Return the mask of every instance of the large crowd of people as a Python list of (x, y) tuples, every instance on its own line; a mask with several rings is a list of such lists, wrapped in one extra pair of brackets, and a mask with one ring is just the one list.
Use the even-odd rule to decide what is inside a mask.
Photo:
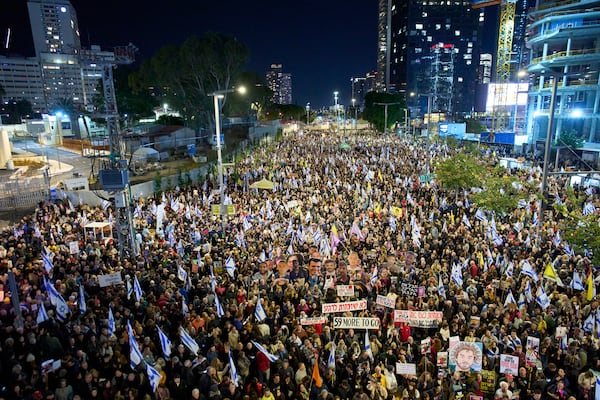
[[(395, 136), (359, 135), (342, 138), (324, 131), (293, 135), (253, 152), (225, 171), (224, 203), (235, 207), (228, 216), (215, 215), (213, 206), (221, 201), (216, 173), (209, 173), (194, 185), (136, 199), (132, 209), (135, 247), (122, 257), (112, 234), (83, 229), (91, 221), (115, 221), (115, 207), (74, 206), (69, 200), (40, 204), (33, 214), (1, 233), (0, 399), (437, 399), (567, 399), (588, 400), (596, 397), (595, 369), (599, 369), (598, 310), (591, 253), (574, 253), (560, 235), (561, 211), (549, 207), (542, 221), (537, 193), (525, 193), (517, 209), (503, 215), (480, 209), (469, 198), (478, 188), (450, 191), (435, 179), (422, 178), (428, 166), (461, 150), (440, 142), (429, 144)], [(593, 189), (575, 187), (578, 204), (567, 201), (565, 178), (550, 177), (549, 189), (565, 207), (597, 212), (598, 195)], [(534, 167), (506, 172), (536, 187), (541, 182), (541, 169)], [(497, 152), (481, 147), (476, 156), (490, 164), (498, 163)], [(273, 187), (251, 187), (265, 178)]]

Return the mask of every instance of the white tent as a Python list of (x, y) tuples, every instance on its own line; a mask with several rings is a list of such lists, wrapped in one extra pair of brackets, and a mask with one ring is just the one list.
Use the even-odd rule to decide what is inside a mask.
[(156, 150), (152, 148), (148, 147), (141, 147), (134, 151), (133, 156), (133, 160), (138, 161), (158, 161), (159, 157), (159, 152)]

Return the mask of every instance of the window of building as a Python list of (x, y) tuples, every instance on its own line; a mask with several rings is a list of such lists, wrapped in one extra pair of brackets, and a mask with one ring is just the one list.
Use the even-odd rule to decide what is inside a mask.
[(415, 24), (415, 29), (418, 30), (422, 30), (423, 28), (423, 24), (419, 23)]

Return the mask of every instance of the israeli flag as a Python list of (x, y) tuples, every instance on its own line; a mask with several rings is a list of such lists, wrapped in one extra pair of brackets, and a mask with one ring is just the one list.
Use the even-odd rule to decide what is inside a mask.
[(476, 211), (475, 218), (481, 221), (487, 221), (487, 216), (486, 218), (484, 211), (480, 209), (479, 209)]
[(49, 318), (47, 313), (45, 309), (45, 307), (43, 303), (40, 303), (40, 305), (38, 309), (38, 312), (36, 322), (38, 325), (48, 320)]
[(505, 273), (508, 277), (512, 277), (514, 272), (514, 264), (511, 262), (509, 262), (506, 267)]
[(524, 260), (521, 267), (521, 273), (531, 277), (535, 282), (538, 282), (539, 278), (537, 274), (531, 265), (528, 261), (529, 260)]
[(186, 318), (188, 313), (189, 313), (189, 308), (186, 302), (185, 297), (182, 297), (182, 313), (184, 318)]
[(171, 351), (171, 346), (172, 344), (170, 340), (166, 334), (157, 326), (157, 328), (161, 345), (161, 346), (165, 360), (169, 360), (170, 359)]
[(215, 303), (217, 314), (219, 318), (220, 318), (224, 316), (224, 311), (221, 304), (217, 294), (214, 292)]
[(509, 292), (505, 300), (504, 305), (505, 309), (509, 304), (517, 304), (517, 303), (513, 295), (511, 290), (509, 290)]
[(589, 313), (591, 314), (586, 318), (582, 327), (584, 331), (592, 333), (594, 329), (595, 323), (593, 313)]
[(379, 278), (378, 275), (378, 267), (376, 266), (371, 277), (370, 282), (373, 287), (377, 282)]
[(178, 279), (184, 282), (187, 280), (187, 273), (185, 269), (180, 265), (178, 263), (177, 268), (177, 273)]
[(262, 345), (255, 341), (251, 341), (256, 348), (261, 352), (272, 362), (273, 362), (277, 361), (279, 357), (268, 352)]
[(195, 340), (191, 337), (183, 327), (180, 327), (180, 337), (182, 342), (194, 355), (198, 354), (200, 350), (199, 346)]
[(128, 328), (127, 326), (128, 331), (130, 350), (130, 365), (132, 369), (133, 369), (143, 361), (143, 357), (140, 351), (131, 326), (128, 320)]
[(43, 283), (45, 288), (48, 294), (51, 304), (56, 307), (57, 316), (59, 320), (64, 321), (67, 317), (67, 316), (70, 311), (68, 305), (62, 296), (58, 292), (51, 282), (47, 281), (44, 276)]
[(79, 304), (80, 312), (81, 314), (85, 314), (87, 310), (87, 307), (84, 293), (84, 289), (83, 285), (80, 285), (79, 290)]
[(518, 208), (520, 208), (521, 209), (526, 207), (527, 205), (527, 201), (525, 199), (521, 199), (519, 200), (518, 201)]
[(239, 383), (239, 378), (235, 364), (231, 354), (231, 352), (229, 352), (229, 357), (230, 373), (231, 379), (235, 386), (238, 387)]
[(526, 284), (524, 292), (526, 298), (528, 302), (531, 302), (533, 298), (532, 290), (531, 285), (529, 281), (527, 281)]
[(459, 287), (463, 287), (463, 280), (462, 271), (460, 267), (458, 265), (454, 264), (452, 268), (451, 276), (451, 280)]
[(465, 225), (466, 227), (470, 229), (471, 227), (470, 221), (468, 219), (466, 215), (467, 214), (463, 214), (462, 221)]
[(441, 275), (440, 274), (438, 281), (438, 292), (440, 296), (445, 298), (446, 297), (444, 284), (443, 283)]
[(103, 210), (105, 211), (110, 207), (111, 203), (111, 202), (104, 199), (102, 199), (101, 202)]
[(538, 288), (536, 295), (536, 302), (543, 308), (541, 309), (545, 309), (550, 305), (550, 301), (542, 285), (541, 284)]
[(365, 344), (364, 342), (365, 349), (371, 361), (375, 360), (374, 359), (371, 347), (369, 336), (369, 332), (367, 329), (365, 332)]
[(246, 231), (250, 229), (251, 227), (250, 223), (249, 223), (247, 218), (243, 218), (243, 227), (244, 231)]
[(576, 270), (573, 271), (573, 277), (570, 286), (572, 289), (581, 291), (585, 290), (585, 288), (580, 275)]
[(133, 287), (130, 280), (129, 279), (126, 281), (127, 293), (127, 297), (128, 301), (130, 299), (132, 294), (133, 294)]
[(235, 271), (236, 267), (235, 262), (231, 256), (229, 256), (226, 261), (225, 264), (226, 270), (232, 279), (235, 278)]
[(327, 363), (327, 368), (333, 368), (334, 372), (335, 370), (335, 352), (336, 350), (334, 341), (331, 342), (331, 347), (330, 352)]
[(391, 231), (395, 233), (397, 228), (396, 225), (396, 220), (392, 213), (389, 219), (389, 223)]
[(289, 255), (293, 255), (294, 253), (293, 244), (292, 246), (292, 241), (290, 241), (290, 243), (287, 249), (286, 253)]
[(532, 224), (535, 226), (537, 226), (539, 222), (539, 219), (537, 211), (536, 210), (533, 214), (533, 219)]
[(588, 202), (584, 204), (583, 209), (583, 215), (585, 216), (594, 214), (596, 211), (595, 207), (592, 202)]
[(316, 229), (318, 230), (313, 234), (313, 238), (315, 245), (320, 245), (322, 238), (322, 234), (320, 229)]
[(517, 304), (519, 308), (526, 305), (526, 302), (525, 297), (523, 293), (520, 293), (518, 302)]
[(158, 371), (148, 364), (146, 364), (146, 372), (148, 376), (149, 382), (154, 392), (158, 389), (159, 383), (161, 379), (161, 375)]
[(134, 291), (137, 301), (139, 302), (143, 296), (143, 293), (139, 282), (137, 276), (134, 276)]
[(267, 259), (266, 254), (264, 249), (263, 249), (260, 254), (258, 260), (260, 262), (266, 262)]
[(115, 333), (115, 322), (113, 312), (111, 307), (109, 305), (108, 316), (108, 336), (110, 337), (114, 335)]
[(42, 252), (42, 256), (43, 264), (47, 274), (49, 275), (53, 268), (53, 263), (51, 259), (51, 255), (50, 254), (43, 251)]
[(267, 318), (267, 316), (262, 304), (260, 297), (257, 299), (257, 303), (255, 309), (255, 317), (258, 322), (261, 322)]

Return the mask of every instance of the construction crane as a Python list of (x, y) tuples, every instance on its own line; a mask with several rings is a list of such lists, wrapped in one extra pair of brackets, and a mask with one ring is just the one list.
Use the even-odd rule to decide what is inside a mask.
[(101, 52), (82, 49), (79, 55), (80, 64), (94, 64), (102, 66), (102, 81), (104, 97), (106, 127), (109, 141), (109, 155), (98, 175), (103, 189), (113, 195), (116, 214), (115, 222), (116, 226), (120, 257), (124, 258), (129, 255), (136, 255), (135, 239), (130, 209), (129, 176), (127, 161), (124, 157), (124, 145), (120, 128), (113, 76), (113, 68), (117, 65), (124, 65), (134, 63), (136, 47), (130, 43), (126, 46), (119, 46), (114, 48), (114, 57)]
[(476, 9), (497, 5), (500, 5), (500, 14), (497, 45), (495, 83), (495, 102), (493, 111), (492, 128), (493, 133), (500, 132), (506, 129), (507, 123), (507, 114), (506, 110), (507, 102), (507, 85), (510, 81), (511, 73), (511, 62), (516, 6), (516, 0), (493, 0), (482, 2), (474, 2), (471, 8)]

